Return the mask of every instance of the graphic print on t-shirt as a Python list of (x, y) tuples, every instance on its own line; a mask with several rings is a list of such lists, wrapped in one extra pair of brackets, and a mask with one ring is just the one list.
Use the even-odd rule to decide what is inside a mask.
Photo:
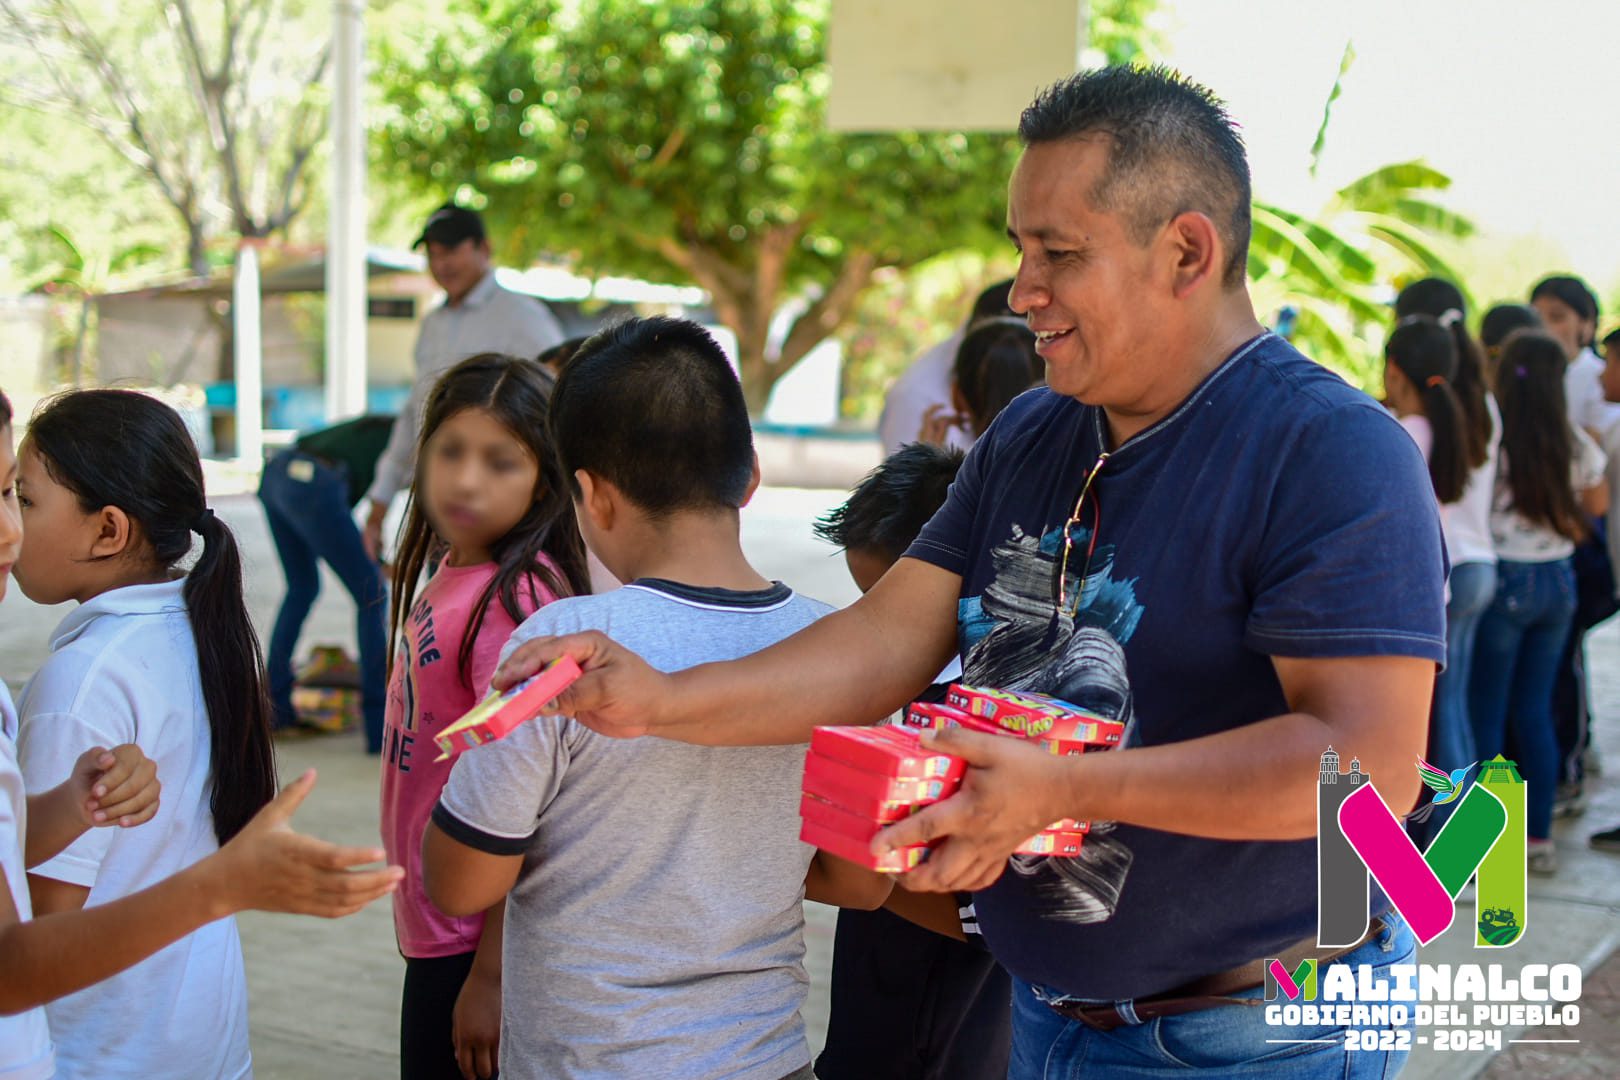
[[(1072, 620), (1059, 613), (1054, 581), (1064, 542), (1062, 525), (1038, 539), (1014, 525), (1011, 538), (992, 550), (992, 578), (981, 596), (960, 602), (965, 683), (1049, 694), (1127, 724), (1123, 745), (1130, 745), (1134, 733), (1132, 700), (1124, 649), (1144, 613), (1133, 581), (1113, 579), (1114, 545), (1099, 542), (1086, 571), (1077, 616)], [(1094, 822), (1078, 857), (1012, 855), (1008, 870), (1029, 879), (1043, 917), (1072, 924), (1106, 921), (1115, 911), (1133, 856), (1109, 822)], [(1070, 559), (1067, 593), (1081, 587), (1082, 566)], [(1090, 542), (1089, 530), (1078, 525), (1072, 534), (1074, 549), (1083, 550)]]
[(385, 762), (403, 772), (409, 772), (415, 743), (422, 738), (422, 724), (432, 724), (433, 714), (421, 714), (418, 687), (419, 669), (443, 659), (436, 642), (433, 607), (426, 597), (415, 603), (395, 661), (401, 675), (390, 686), (390, 695), (398, 695), (400, 700), (397, 715), (402, 719), (399, 727), (386, 733), (384, 755)]

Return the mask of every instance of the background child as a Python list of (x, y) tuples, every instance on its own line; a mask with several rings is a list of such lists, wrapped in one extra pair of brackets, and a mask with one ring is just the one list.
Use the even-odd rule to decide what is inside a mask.
[(943, 446), (952, 428), (960, 428), (976, 440), (1002, 410), (1018, 395), (1045, 380), (1045, 364), (1035, 350), (1035, 335), (1021, 318), (997, 317), (979, 322), (969, 329), (955, 355), (951, 376), (951, 408), (936, 406), (928, 408), (918, 440)]
[[(501, 909), (456, 919), (436, 909), (423, 891), (420, 856), (423, 831), (451, 769), (451, 761), (438, 762), (434, 736), (484, 697), (501, 648), (519, 623), (558, 596), (589, 592), (584, 555), (564, 477), (547, 432), (552, 379), (535, 361), (489, 354), (466, 359), (443, 374), (427, 395), (416, 455), (416, 475), (401, 535), (394, 582), (396, 602), (391, 634), (395, 657), (389, 687), (381, 794), (382, 834), (390, 859), (407, 869), (405, 885), (393, 902), (398, 944), (406, 962), (401, 1018), (401, 1073), (406, 1079), (492, 1075), (499, 1032)], [(417, 581), (432, 554), (442, 555), (435, 572), (417, 597)]]
[[(888, 910), (867, 911), (844, 909), (838, 915), (831, 975), (831, 1004), (825, 1049), (815, 1063), (820, 1080), (855, 1080), (877, 1076), (899, 1080), (998, 1080), (1006, 1074), (1010, 1036), (1010, 978), (985, 949), (924, 928)], [(816, 525), (816, 535), (843, 549), (853, 579), (864, 594), (894, 564), (941, 505), (963, 459), (963, 453), (918, 443), (900, 449), (863, 480), (844, 503)], [(971, 895), (955, 898), (962, 909), (971, 910)]]
[[(423, 843), (429, 896), (447, 912), (472, 912), (507, 896), (501, 1072), (505, 1080), (724, 1076), (737, 1080), (796, 1080), (812, 1075), (803, 1024), (803, 897), (879, 904), (889, 891), (886, 878), (816, 853), (796, 838), (803, 746), (711, 748), (657, 739), (613, 740), (559, 717), (543, 717), (460, 757)], [(746, 404), (731, 364), (707, 332), (690, 322), (657, 318), (629, 321), (601, 333), (580, 349), (559, 380), (552, 404), (553, 431), (585, 538), (624, 586), (607, 594), (558, 601), (526, 621), (512, 640), (576, 629), (606, 630), (666, 670), (745, 655), (788, 636), (829, 610), (756, 573), (740, 549), (739, 513), (758, 481)]]
[[(260, 649), (243, 600), (240, 556), (230, 529), (207, 508), (200, 462), (184, 423), (170, 407), (144, 394), (121, 390), (86, 390), (54, 397), (36, 413), (20, 451), (18, 488), (27, 538), (14, 571), (25, 594), (39, 604), (79, 603), (53, 635), (50, 654), (21, 695), (20, 761), (25, 783), (42, 786), (66, 773), (85, 745), (135, 742), (156, 762), (168, 790), (151, 829), (91, 832), (29, 874), (35, 916), (93, 906), (139, 891), (195, 863), (235, 835), (275, 794), (275, 775)], [(210, 924), (131, 970), (48, 1006), (62, 1077), (236, 1077), (250, 1071), (245, 973), (234, 919)], [(192, 549), (194, 533), (202, 538), (201, 554), (188, 574), (175, 570)]]
[[(154, 764), (132, 743), (107, 751), (92, 748), (79, 756), (67, 781), (37, 796), (26, 797), (16, 755), (17, 724), (9, 693), (0, 682), (0, 957), (0, 1075), (25, 1078), (54, 1076), (55, 1062), (43, 1004), (112, 976), (217, 919), (251, 907), (334, 916), (353, 912), (393, 888), (401, 873), (397, 868), (350, 874), (348, 867), (380, 859), (381, 851), (339, 848), (296, 833), (286, 826), (291, 813), (313, 785), (312, 772), (291, 785), (219, 851), (149, 889), (80, 911), (68, 911), (32, 920), (31, 898), (25, 886), (25, 867), (51, 859), (96, 825), (138, 826), (160, 810)], [(0, 594), (2, 598), (22, 541), (9, 401), (0, 393)]]
[(1556, 339), (1541, 331), (1520, 331), (1507, 340), (1497, 372), (1496, 391), (1503, 423), (1501, 458), (1492, 517), (1493, 540), (1499, 557), (1497, 594), (1479, 625), (1468, 699), (1478, 757), (1488, 759), (1503, 751), (1510, 728), (1518, 764), (1526, 783), (1530, 872), (1547, 875), (1556, 871), (1556, 856), (1549, 832), (1558, 768), (1558, 748), (1551, 715), (1553, 681), (1576, 608), (1575, 585), (1571, 559), (1577, 541), (1586, 535), (1585, 516), (1605, 511), (1604, 454), (1584, 431), (1569, 422), (1564, 397), (1564, 350)]

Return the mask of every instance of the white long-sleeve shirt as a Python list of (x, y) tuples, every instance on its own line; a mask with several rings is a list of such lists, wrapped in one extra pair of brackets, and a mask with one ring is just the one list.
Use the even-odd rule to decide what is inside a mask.
[(366, 496), (373, 501), (387, 505), (396, 493), (411, 482), (417, 438), (426, 396), (439, 375), (459, 361), (481, 353), (492, 352), (531, 358), (565, 339), (561, 324), (542, 301), (501, 287), (492, 271), (456, 305), (443, 304), (424, 317), (415, 350), (416, 379), (408, 399), (395, 424), (387, 446), (377, 464), (374, 481)]

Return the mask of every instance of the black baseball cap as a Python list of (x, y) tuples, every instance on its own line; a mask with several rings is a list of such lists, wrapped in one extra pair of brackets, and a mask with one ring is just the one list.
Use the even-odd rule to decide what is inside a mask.
[(481, 214), (471, 209), (447, 202), (432, 213), (421, 234), (413, 245), (413, 250), (422, 246), (430, 241), (447, 247), (454, 247), (468, 240), (482, 241), (487, 237)]

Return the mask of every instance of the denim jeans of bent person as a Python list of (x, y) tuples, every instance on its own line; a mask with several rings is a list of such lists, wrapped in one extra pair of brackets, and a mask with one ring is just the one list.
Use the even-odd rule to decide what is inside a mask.
[[(1473, 730), (1468, 709), (1468, 687), (1479, 622), (1493, 601), (1496, 587), (1496, 565), (1488, 562), (1471, 562), (1453, 566), (1449, 579), (1450, 598), (1446, 606), (1447, 666), (1437, 677), (1432, 731), (1429, 743), (1430, 762), (1448, 773), (1476, 762)], [(1416, 827), (1416, 835), (1425, 840), (1433, 837), (1450, 814), (1451, 806), (1442, 806), (1432, 813), (1428, 821)]]
[[(293, 656), (301, 630), (320, 591), (319, 562), (329, 564), (355, 602), (365, 736), (369, 752), (381, 751), (386, 695), (386, 637), (387, 589), (378, 565), (367, 555), (349, 503), (346, 471), (291, 449), (276, 456), (266, 465), (259, 492), (286, 581), (286, 593), (275, 622), (266, 654), (269, 688), (276, 725), (292, 724)], [(307, 463), (290, 472), (295, 461)]]
[[(1042, 990), (1015, 978), (1012, 1052), (1007, 1080), (1115, 1080), (1167, 1080), (1191, 1075), (1228, 1080), (1373, 1080), (1397, 1076), (1410, 1050), (1347, 1050), (1344, 1027), (1267, 1025), (1260, 985), (1232, 995), (1257, 1002), (1253, 1005), (1225, 1005), (1100, 1031), (1052, 1011), (1042, 1000)], [(1391, 965), (1413, 962), (1417, 942), (1403, 920), (1393, 912), (1384, 916), (1385, 926), (1374, 938), (1332, 963), (1372, 966), (1375, 983), (1386, 984)], [(1329, 965), (1318, 972), (1318, 986)]]
[(1499, 561), (1497, 592), (1477, 631), (1468, 704), (1479, 758), (1488, 759), (1503, 751), (1511, 728), (1519, 772), (1526, 783), (1527, 830), (1530, 837), (1547, 838), (1558, 775), (1558, 746), (1551, 713), (1554, 680), (1576, 607), (1575, 580), (1569, 559), (1536, 563)]

